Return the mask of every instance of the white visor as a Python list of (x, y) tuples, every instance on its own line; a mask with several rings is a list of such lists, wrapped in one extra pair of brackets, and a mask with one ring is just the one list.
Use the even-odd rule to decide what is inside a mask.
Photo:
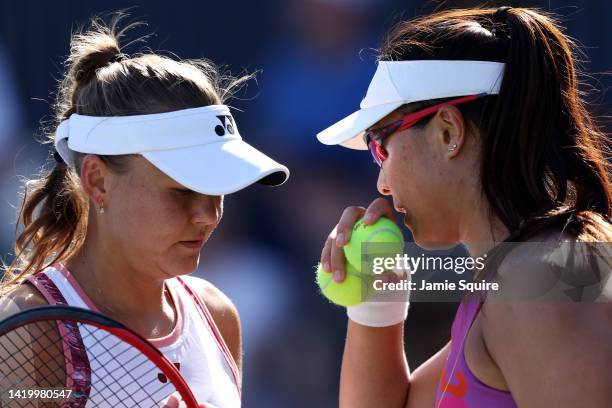
[(504, 67), (503, 63), (484, 61), (439, 60), (417, 60), (415, 61), (380, 61), (366, 94), (360, 105), (360, 109), (337, 123), (317, 134), (318, 141), (328, 145), (340, 145), (350, 148), (363, 150), (367, 149), (363, 137), (364, 131), (402, 105), (414, 102), (443, 98), (482, 94), (498, 94), (502, 82)]
[(207, 195), (222, 195), (235, 192), (256, 182), (268, 185), (279, 185), (285, 182), (289, 175), (289, 170), (242, 140), (228, 107), (223, 104), (156, 114), (105, 117), (87, 116), (73, 114), (59, 125), (55, 138), (55, 148), (65, 162), (74, 167), (73, 152), (106, 155), (140, 154), (171, 178), (191, 190)]

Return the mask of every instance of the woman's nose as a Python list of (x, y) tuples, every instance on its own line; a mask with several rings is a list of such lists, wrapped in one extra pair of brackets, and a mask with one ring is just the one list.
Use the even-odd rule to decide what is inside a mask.
[(194, 223), (211, 224), (215, 224), (219, 222), (221, 218), (223, 210), (222, 201), (223, 203), (222, 196), (217, 196), (199, 195), (198, 199), (195, 200), (192, 219)]
[(378, 178), (377, 183), (377, 188), (381, 195), (387, 195), (385, 196), (391, 195), (391, 191), (389, 187), (386, 182), (383, 169), (381, 167)]

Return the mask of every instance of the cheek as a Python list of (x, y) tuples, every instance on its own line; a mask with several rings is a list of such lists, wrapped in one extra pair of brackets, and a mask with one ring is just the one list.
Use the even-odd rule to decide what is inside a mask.
[(135, 187), (123, 196), (124, 198), (113, 213), (114, 235), (120, 239), (124, 246), (131, 247), (136, 252), (152, 251), (163, 247), (176, 240), (184, 228), (186, 217), (185, 210), (181, 204), (167, 195), (141, 187)]
[(427, 176), (423, 170), (422, 158), (421, 153), (415, 146), (407, 143), (397, 146), (390, 155), (388, 161), (386, 168), (387, 180), (392, 190), (400, 194), (414, 194), (418, 193)]
[(426, 137), (417, 140), (402, 151), (402, 160), (406, 161), (407, 165), (407, 171), (411, 178), (414, 186), (423, 194), (434, 194), (440, 187), (445, 188), (444, 185), (446, 178), (444, 164), (440, 159), (434, 148), (427, 143)]
[(424, 146), (413, 143), (395, 151), (388, 166), (387, 181), (398, 201), (405, 206), (410, 216), (420, 218), (428, 218), (432, 210), (438, 216), (440, 212), (436, 210), (440, 204), (440, 193), (447, 189), (441, 181), (439, 174), (440, 170), (436, 160)]

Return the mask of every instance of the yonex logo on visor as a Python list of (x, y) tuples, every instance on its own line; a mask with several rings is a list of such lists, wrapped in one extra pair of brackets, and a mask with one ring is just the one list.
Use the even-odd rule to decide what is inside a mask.
[(215, 127), (215, 131), (218, 136), (224, 136), (227, 130), (227, 132), (233, 135), (234, 133), (233, 119), (231, 116), (227, 115), (220, 115), (216, 117), (220, 120), (221, 124), (222, 125), (218, 125)]

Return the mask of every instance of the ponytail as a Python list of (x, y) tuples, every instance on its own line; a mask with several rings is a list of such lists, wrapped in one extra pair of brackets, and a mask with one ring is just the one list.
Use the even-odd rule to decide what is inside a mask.
[(72, 169), (62, 163), (56, 163), (55, 167), (44, 172), (39, 179), (27, 181), (24, 186), (23, 201), (18, 216), (18, 228), (22, 225), (23, 231), (18, 235), (15, 246), (15, 260), (5, 269), (0, 288), (0, 294), (4, 294), (29, 275), (54, 263), (63, 261), (69, 257), (81, 246), (86, 228), (87, 214), (89, 205), (81, 190), (78, 178)]
[[(566, 219), (569, 213), (593, 212), (608, 220), (612, 214), (612, 187), (610, 183), (610, 166), (605, 157), (605, 136), (593, 122), (578, 89), (577, 69), (574, 62), (572, 41), (563, 34), (550, 17), (530, 9), (506, 9), (500, 22), (502, 35), (500, 41), (506, 46), (505, 71), (499, 95), (489, 111), (483, 113), (481, 129), (485, 132), (481, 168), (484, 191), (496, 214), (510, 231), (516, 232), (511, 239), (524, 238), (542, 227), (541, 220), (549, 217)], [(541, 222), (525, 223), (537, 219)]]
[[(82, 190), (77, 172), (80, 166), (75, 169), (58, 160), (56, 152), (54, 168), (43, 169), (38, 179), (26, 181), (23, 187), (23, 201), (17, 217), (17, 229), (23, 228), (16, 238), (14, 260), (5, 268), (0, 285), (0, 296), (9, 291), (30, 275), (55, 263), (64, 261), (73, 255), (82, 245), (86, 232), (89, 207), (89, 202)], [(81, 98), (84, 90), (92, 84), (99, 70), (109, 65), (114, 58), (121, 53), (118, 40), (124, 30), (120, 32), (116, 30), (118, 22), (125, 16), (118, 14), (113, 19), (111, 25), (107, 27), (98, 19), (92, 20), (92, 30), (84, 33), (80, 32), (73, 35), (70, 46), (71, 52), (66, 62), (67, 71), (60, 85), (56, 102), (54, 106), (57, 125), (74, 113), (82, 113), (83, 109), (92, 109)], [(54, 135), (52, 132), (48, 137), (47, 143), (53, 143)]]

